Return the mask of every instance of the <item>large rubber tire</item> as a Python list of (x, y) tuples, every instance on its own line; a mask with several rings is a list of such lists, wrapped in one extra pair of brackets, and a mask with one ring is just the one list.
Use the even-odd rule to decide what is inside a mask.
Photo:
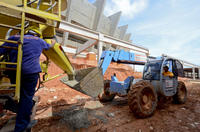
[(157, 105), (157, 95), (152, 85), (147, 81), (141, 80), (143, 81), (140, 81), (131, 86), (129, 91), (128, 94), (128, 101), (129, 107), (130, 109), (137, 118), (145, 118), (150, 116), (153, 115), (156, 109)]
[(173, 97), (173, 99), (174, 103), (179, 104), (184, 104), (186, 102), (187, 98), (187, 89), (184, 83), (185, 82), (179, 81), (178, 80), (177, 92)]
[(109, 90), (110, 86), (110, 81), (108, 80), (107, 79), (104, 83), (104, 92), (100, 94), (99, 95), (98, 97), (101, 102), (108, 102), (113, 100), (115, 96), (115, 94), (110, 94)]

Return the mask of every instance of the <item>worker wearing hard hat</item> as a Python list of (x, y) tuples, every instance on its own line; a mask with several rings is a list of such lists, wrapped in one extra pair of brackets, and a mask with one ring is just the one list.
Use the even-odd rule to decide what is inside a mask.
[[(22, 63), (21, 72), (21, 83), (20, 100), (18, 106), (17, 116), (16, 119), (15, 132), (21, 132), (26, 130), (30, 122), (30, 117), (32, 113), (33, 102), (33, 98), (35, 91), (35, 90), (41, 70), (39, 62), (39, 58), (43, 50), (46, 50), (50, 48), (50, 45), (47, 43), (42, 39), (41, 38), (42, 34), (39, 29), (39, 28), (35, 26), (31, 26), (25, 30), (23, 45), (22, 49), (23, 49)], [(9, 55), (9, 62), (17, 62), (17, 50), (12, 50), (8, 52), (7, 50), (8, 49), (0, 49), (0, 55), (6, 53), (7, 51)], [(9, 72), (8, 74), (11, 78), (11, 83), (15, 83), (16, 77), (15, 79), (16, 73), (17, 72)], [(18, 35), (14, 35), (9, 38), (9, 40), (19, 41), (20, 40), (20, 36)], [(16, 44), (8, 43), (4, 43), (3, 46), (6, 46), (17, 47)], [(56, 43), (52, 40), (52, 44)], [(8, 67), (12, 67), (10, 66), (8, 65)]]
[(163, 73), (161, 73), (165, 76), (172, 77), (175, 75), (173, 73), (169, 71), (169, 67), (168, 66), (164, 66), (163, 69)]

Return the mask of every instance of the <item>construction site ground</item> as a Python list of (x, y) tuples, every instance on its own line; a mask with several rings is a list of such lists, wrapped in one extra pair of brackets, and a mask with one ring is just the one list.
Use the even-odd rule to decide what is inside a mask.
[[(35, 118), (39, 121), (33, 128), (32, 131), (35, 132), (80, 132), (181, 132), (200, 132), (200, 83), (191, 82), (187, 79), (180, 78), (180, 80), (184, 81), (187, 87), (188, 93), (188, 98), (186, 103), (181, 105), (173, 104), (171, 100), (169, 99), (159, 104), (155, 114), (151, 117), (144, 119), (137, 119), (130, 110), (127, 101), (127, 97), (117, 97), (111, 102), (101, 103), (96, 99), (90, 97), (72, 89), (67, 86), (60, 81), (63, 76), (48, 82), (35, 94), (40, 97)], [(118, 78), (122, 81), (128, 76), (132, 75), (137, 78), (141, 78), (142, 74), (133, 71), (125, 66), (124, 68), (115, 68), (115, 64), (112, 64), (106, 72), (105, 79), (110, 79), (110, 76), (114, 73), (116, 73)], [(15, 114), (8, 112), (0, 120), (0, 127), (6, 124), (6, 123), (10, 118), (15, 117)], [(49, 70), (52, 74), (57, 74), (62, 72), (52, 63)], [(89, 66), (87, 61), (87, 65), (77, 64), (76, 62), (72, 62), (75, 68), (84, 68), (96, 65), (94, 62), (90, 62), (94, 64)]]

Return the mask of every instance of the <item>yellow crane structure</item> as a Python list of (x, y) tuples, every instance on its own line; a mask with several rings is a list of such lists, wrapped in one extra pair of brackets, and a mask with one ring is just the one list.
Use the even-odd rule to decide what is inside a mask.
[[(58, 27), (61, 20), (61, 11), (67, 9), (67, 1), (65, 0), (6, 0), (1, 0), (0, 3), (0, 48), (5, 48), (14, 50), (18, 50), (17, 63), (7, 62), (4, 59), (4, 55), (0, 56), (0, 97), (1, 97), (10, 96), (14, 101), (19, 101), (20, 97), (20, 92), (21, 70), (21, 65), (22, 61), (24, 33), (27, 28), (31, 26), (35, 26), (39, 28), (42, 32), (42, 38), (51, 45), (51, 39), (53, 39), (55, 35), (55, 29)], [(48, 65), (50, 60), (54, 62), (58, 66), (66, 73), (68, 74), (71, 79), (75, 75), (74, 70), (68, 58), (65, 54), (60, 44), (56, 43), (54, 46), (47, 51), (42, 52), (46, 57), (46, 61), (42, 62), (41, 63), (42, 72), (44, 72), (44, 78), (43, 82), (45, 82), (59, 76), (59, 75), (50, 78), (47, 72)], [(4, 73), (4, 72), (8, 70), (16, 70), (16, 84), (11, 84), (8, 79)], [(8, 40), (9, 36), (16, 35), (16, 34), (20, 35), (20, 40), (19, 42)], [(5, 42), (12, 43), (18, 45), (17, 48), (1, 46)], [(16, 65), (16, 68), (7, 68), (6, 65)], [(0, 108), (2, 102), (0, 98)]]

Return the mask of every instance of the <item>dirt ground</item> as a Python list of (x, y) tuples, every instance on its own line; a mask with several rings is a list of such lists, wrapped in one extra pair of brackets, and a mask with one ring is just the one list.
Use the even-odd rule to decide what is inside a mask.
[[(36, 95), (40, 97), (35, 118), (39, 121), (33, 128), (33, 132), (99, 132), (190, 132), (200, 132), (200, 83), (195, 84), (190, 81), (186, 79), (180, 79), (186, 83), (188, 91), (188, 99), (185, 104), (179, 105), (173, 104), (170, 100), (162, 104), (162, 107), (158, 107), (154, 115), (151, 117), (144, 119), (139, 119), (135, 118), (133, 114), (130, 110), (127, 101), (127, 97), (116, 97), (112, 102), (102, 103), (99, 102), (98, 99), (94, 99), (87, 96), (70, 88), (64, 84), (59, 80), (61, 77), (58, 78), (46, 83), (43, 88), (38, 91)], [(133, 75), (137, 78), (141, 78), (141, 73), (136, 73), (132, 71), (123, 69), (115, 69), (115, 67), (109, 67), (109, 68), (105, 75), (105, 79), (110, 79), (110, 76), (116, 73), (120, 81), (124, 80), (128, 76)], [(0, 120), (0, 129), (2, 124), (5, 124), (6, 120), (16, 115), (9, 112), (4, 116)], [(51, 73), (56, 74), (63, 71), (56, 70), (56, 68), (50, 67)]]
[[(101, 103), (97, 100), (91, 98), (76, 91), (72, 89), (67, 87), (53, 88), (44, 88), (40, 90), (37, 94), (41, 97), (37, 111), (36, 118), (38, 121), (37, 125), (33, 127), (33, 132), (55, 132), (53, 131), (62, 132), (103, 132), (190, 132), (200, 132), (200, 84), (194, 84), (189, 81), (185, 80), (184, 81), (186, 84), (188, 91), (188, 99), (186, 104), (180, 105), (173, 104), (172, 102), (168, 102), (160, 108), (158, 108), (153, 116), (145, 119), (139, 119), (135, 118), (133, 114), (129, 109), (126, 97), (117, 97), (111, 102), (105, 103)], [(13, 114), (9, 114), (6, 116), (10, 116)]]
[(55, 131), (60, 132), (69, 132), (73, 131), (82, 132), (91, 132), (95, 131), (100, 132), (174, 132), (178, 131), (187, 132), (187, 131), (198, 132), (200, 131), (200, 84), (193, 84), (186, 80), (183, 81), (187, 84), (188, 94), (188, 99), (186, 103), (187, 104), (179, 105), (174, 104), (168, 101), (165, 105), (162, 105), (162, 108), (158, 108), (153, 116), (145, 119), (139, 119), (135, 118), (133, 114), (129, 109), (126, 97), (117, 97), (111, 102), (105, 103), (101, 103), (97, 100), (93, 99), (71, 89), (66, 87), (61, 87), (56, 89), (50, 88), (51, 89), (45, 88), (41, 89), (38, 94), (41, 96), (41, 101), (40, 101), (36, 117), (38, 120), (38, 124), (33, 128), (33, 132), (51, 132)]

